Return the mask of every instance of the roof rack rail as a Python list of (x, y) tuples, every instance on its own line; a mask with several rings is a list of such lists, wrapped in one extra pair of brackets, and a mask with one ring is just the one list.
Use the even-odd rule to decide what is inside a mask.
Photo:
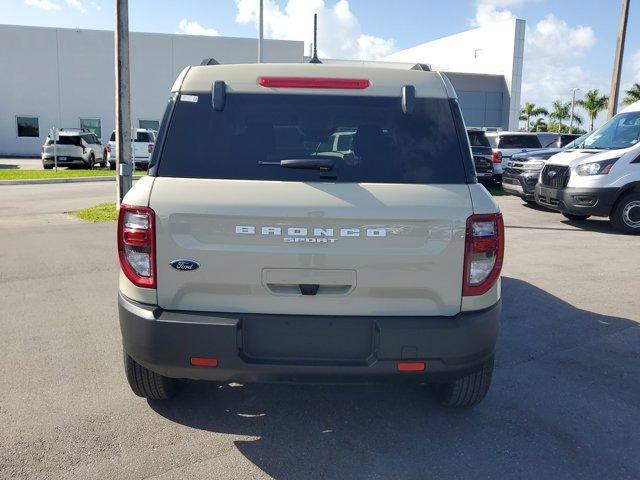
[(73, 132), (88, 133), (92, 133), (90, 129), (86, 128), (72, 127), (62, 127), (57, 130), (60, 132)]
[(429, 65), (421, 63), (418, 63), (411, 67), (411, 70), (426, 71), (431, 71), (431, 69)]
[(201, 66), (208, 65), (220, 65), (220, 63), (214, 58), (206, 58), (202, 60), (200, 64)]

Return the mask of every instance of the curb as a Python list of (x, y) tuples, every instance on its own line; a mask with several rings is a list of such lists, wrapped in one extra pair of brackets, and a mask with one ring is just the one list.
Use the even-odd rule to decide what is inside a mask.
[[(106, 176), (102, 177), (98, 176), (96, 177), (71, 177), (67, 178), (35, 179), (2, 180), (0, 180), (0, 186), (5, 185), (24, 185), (47, 184), (70, 183), (109, 182), (114, 182), (117, 176)], [(133, 176), (134, 181), (140, 178), (140, 176)]]

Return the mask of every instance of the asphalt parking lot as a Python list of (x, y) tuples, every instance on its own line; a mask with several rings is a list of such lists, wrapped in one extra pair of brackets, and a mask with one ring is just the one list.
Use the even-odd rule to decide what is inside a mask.
[(165, 403), (148, 402), (132, 395), (123, 374), (116, 306), (117, 267), (114, 224), (88, 224), (63, 213), (113, 199), (113, 185), (106, 183), (0, 186), (0, 340), (0, 478), (111, 479), (140, 478), (177, 479), (193, 478), (360, 479), (407, 478), (640, 479), (640, 277), (640, 238), (618, 235), (601, 219), (572, 225), (557, 214), (525, 206), (516, 197), (498, 197), (508, 230), (503, 285), (504, 314), (493, 386), (484, 402), (472, 411), (458, 412), (441, 409), (423, 386), (285, 385), (223, 385), (192, 383), (181, 398)]

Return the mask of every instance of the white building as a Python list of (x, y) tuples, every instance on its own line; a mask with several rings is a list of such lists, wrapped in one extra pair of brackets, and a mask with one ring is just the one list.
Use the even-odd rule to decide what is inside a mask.
[[(3, 69), (0, 79), (0, 154), (37, 155), (51, 127), (74, 127), (85, 126), (93, 129), (103, 141), (108, 141), (115, 124), (114, 36), (112, 31), (99, 31), (0, 25), (0, 65)], [(257, 60), (257, 39), (141, 33), (130, 33), (131, 116), (133, 126), (157, 128), (169, 97), (169, 91), (176, 77), (185, 66), (199, 64), (205, 58), (215, 58), (221, 63), (251, 63)], [(302, 62), (304, 46), (302, 41), (265, 40), (264, 45), (264, 62)]]
[(458, 94), (466, 124), (472, 126), (517, 130), (519, 117), (525, 31), (525, 21), (520, 19), (512, 19), (431, 41), (392, 54), (382, 59), (389, 61), (427, 63), (434, 69), (453, 73), (449, 76)]
[[(114, 128), (114, 47), (113, 32), (88, 30), (0, 25), (0, 63), (4, 71), (0, 78), (0, 155), (37, 155), (51, 127), (90, 127), (105, 143)], [(395, 53), (383, 60), (397, 62), (429, 64), (433, 69), (446, 71), (458, 93), (466, 125), (506, 129), (517, 129), (524, 41), (524, 20), (512, 20), (432, 41)], [(141, 33), (130, 33), (131, 112), (133, 127), (157, 128), (166, 104), (170, 88), (179, 72), (187, 65), (197, 65), (205, 58), (214, 58), (221, 63), (251, 63), (257, 60), (257, 39)], [(302, 62), (304, 53), (303, 41), (264, 40), (264, 62)]]

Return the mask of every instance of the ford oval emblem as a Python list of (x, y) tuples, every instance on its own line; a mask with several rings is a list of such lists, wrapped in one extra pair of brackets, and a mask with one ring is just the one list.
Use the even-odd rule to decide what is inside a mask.
[(196, 270), (200, 267), (199, 263), (193, 260), (187, 259), (177, 259), (170, 262), (170, 265), (175, 269), (181, 271), (191, 271)]
[(549, 171), (547, 175), (550, 177), (552, 177), (556, 176), (557, 172), (553, 170)]

